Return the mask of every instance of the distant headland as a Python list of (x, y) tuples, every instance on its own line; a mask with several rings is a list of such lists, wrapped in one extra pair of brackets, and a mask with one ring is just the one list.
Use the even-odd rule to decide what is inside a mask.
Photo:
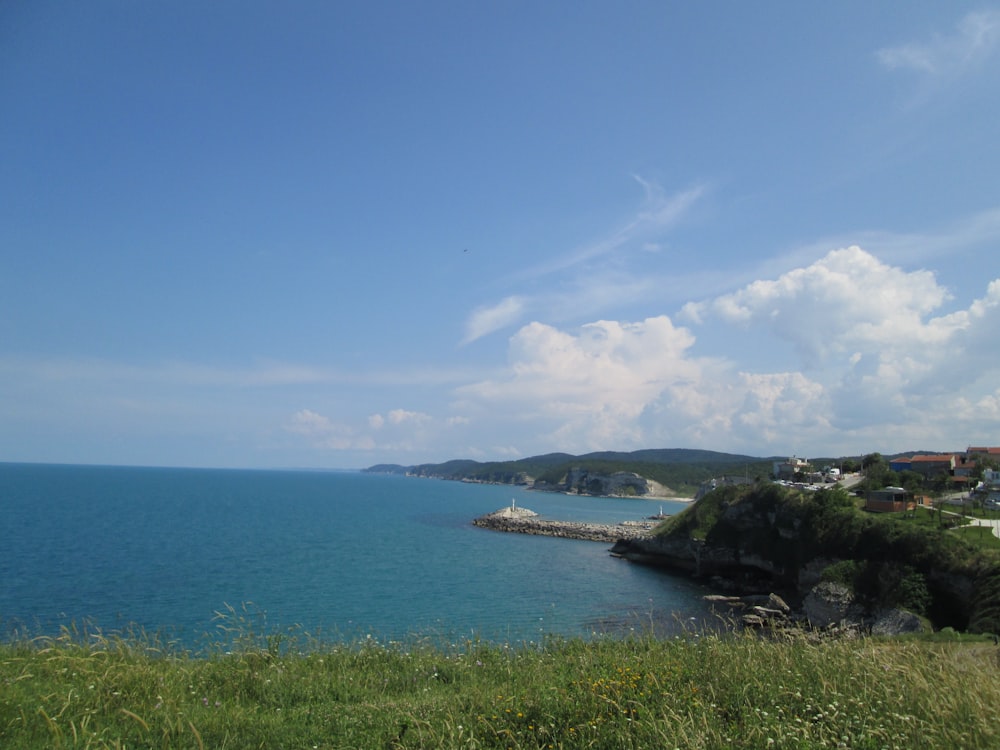
[(405, 466), (396, 464), (378, 464), (363, 470), (369, 473), (384, 473), (458, 481), (516, 485), (536, 490), (595, 496), (662, 498), (694, 498), (705, 483), (732, 475), (750, 481), (770, 476), (775, 459), (693, 449), (648, 449), (629, 452), (597, 452), (577, 456), (564, 453), (552, 453), (512, 461), (482, 462), (471, 460), (453, 460), (442, 463)]

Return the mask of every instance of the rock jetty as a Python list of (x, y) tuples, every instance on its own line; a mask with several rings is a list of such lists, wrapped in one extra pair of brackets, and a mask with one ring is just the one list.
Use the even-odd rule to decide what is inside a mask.
[(615, 524), (602, 524), (549, 520), (539, 518), (537, 513), (525, 508), (516, 508), (512, 502), (511, 506), (477, 518), (473, 520), (473, 525), (496, 531), (614, 543), (623, 539), (638, 539), (647, 536), (654, 524), (642, 522)]

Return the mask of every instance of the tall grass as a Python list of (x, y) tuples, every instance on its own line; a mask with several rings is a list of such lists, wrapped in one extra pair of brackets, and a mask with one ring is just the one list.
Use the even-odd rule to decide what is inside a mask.
[(192, 654), (138, 633), (109, 638), (98, 633), (64, 631), (59, 637), (12, 641), (0, 646), (0, 746), (7, 748), (869, 748), (1000, 748), (1000, 729), (992, 715), (1000, 701), (997, 649), (992, 642), (957, 636), (947, 642), (866, 639), (821, 641), (802, 636), (774, 641), (732, 633), (662, 639), (555, 640), (519, 647), (468, 641), (441, 645), (418, 640), (389, 644), (366, 638), (350, 644), (322, 643), (302, 633), (258, 634), (242, 630), (206, 653)]

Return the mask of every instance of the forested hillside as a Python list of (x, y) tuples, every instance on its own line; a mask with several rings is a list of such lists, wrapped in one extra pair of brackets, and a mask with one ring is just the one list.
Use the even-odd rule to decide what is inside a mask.
[(634, 473), (668, 487), (680, 496), (692, 496), (704, 481), (723, 476), (741, 476), (751, 480), (769, 477), (774, 459), (693, 449), (646, 449), (632, 452), (597, 452), (576, 456), (564, 453), (546, 454), (513, 461), (483, 463), (471, 460), (455, 460), (443, 463), (408, 466), (385, 464), (370, 467), (365, 471), (373, 473), (394, 473), (446, 479), (516, 484), (531, 484), (539, 488), (557, 488), (571, 470), (584, 470), (596, 474), (609, 475), (618, 472)]

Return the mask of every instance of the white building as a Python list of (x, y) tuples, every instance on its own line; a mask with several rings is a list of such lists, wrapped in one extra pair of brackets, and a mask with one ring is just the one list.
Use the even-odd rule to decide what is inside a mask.
[(786, 462), (773, 462), (773, 474), (776, 479), (792, 479), (797, 472), (807, 472), (812, 468), (807, 460), (795, 457), (791, 457)]

